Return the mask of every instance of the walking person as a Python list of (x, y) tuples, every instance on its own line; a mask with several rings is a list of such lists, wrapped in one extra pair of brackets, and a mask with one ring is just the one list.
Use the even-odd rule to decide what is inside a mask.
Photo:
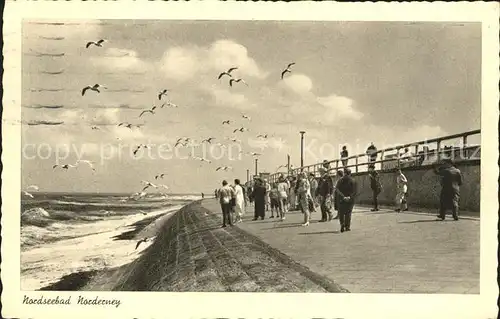
[(254, 202), (254, 216), (253, 220), (255, 221), (259, 219), (260, 217), (262, 221), (265, 217), (266, 193), (266, 189), (264, 183), (264, 182), (261, 178), (257, 178), (255, 183), (251, 197), (253, 198)]
[(301, 172), (298, 177), (297, 185), (296, 187), (296, 191), (298, 199), (299, 206), (301, 210), (304, 215), (304, 222), (301, 226), (309, 226), (310, 211), (309, 210), (310, 186), (309, 181), (305, 172)]
[(231, 212), (231, 199), (232, 199), (234, 195), (234, 191), (232, 187), (228, 185), (227, 181), (223, 179), (222, 186), (217, 193), (218, 196), (220, 201), (223, 217), (223, 223), (222, 227), (226, 227), (226, 221), (231, 227), (232, 225)]
[(408, 210), (407, 199), (406, 200), (407, 194), (407, 186), (408, 182), (406, 176), (402, 173), (401, 169), (398, 169), (397, 172), (398, 175), (396, 180), (397, 188), (396, 203), (396, 207), (395, 211), (399, 213), (399, 212)]
[(242, 218), (245, 212), (245, 191), (243, 187), (242, 187), (239, 179), (234, 180), (235, 184), (234, 188), (235, 194), (235, 204), (234, 208), (235, 214), (235, 223), (237, 223), (242, 222)]
[(276, 183), (272, 183), (271, 186), (270, 194), (269, 195), (271, 204), (271, 216), (268, 218), (274, 218), (274, 213), (276, 213), (276, 217), (279, 218), (280, 216), (279, 202), (278, 195), (278, 187)]
[(453, 165), (452, 159), (445, 159), (443, 165), (435, 169), (435, 173), (441, 177), (441, 187), (442, 187), (440, 195), (440, 206), (438, 218), (444, 221), (447, 209), (451, 209), (454, 220), (458, 220), (460, 193), (460, 187), (463, 182), (463, 177), (461, 171)]
[(318, 185), (318, 182), (316, 178), (314, 173), (310, 173), (309, 175), (310, 191), (312, 196), (315, 203), (315, 204), (317, 203), (316, 200), (315, 196)]
[(378, 200), (378, 196), (381, 192), (382, 190), (382, 186), (380, 182), (380, 177), (378, 173), (375, 169), (370, 169), (369, 175), (370, 177), (370, 186), (372, 191), (373, 197), (373, 202), (374, 208), (371, 209), (371, 211), (379, 211)]
[(270, 183), (266, 180), (264, 180), (264, 182), (266, 190), (266, 212), (270, 210), (270, 195), (271, 187)]
[(357, 193), (357, 187), (356, 183), (352, 177), (350, 169), (346, 168), (345, 171), (345, 175), (338, 181), (336, 191), (340, 196), (338, 205), (339, 211), (339, 219), (341, 227), (340, 231), (342, 232), (351, 230), (351, 219), (352, 211), (354, 207), (354, 203), (355, 197)]
[(326, 169), (322, 167), (319, 171), (321, 175), (318, 185), (316, 193), (317, 196), (320, 196), (320, 207), (322, 216), (320, 222), (325, 222), (331, 220), (332, 218), (331, 206), (333, 189), (333, 183), (331, 178)]
[(377, 149), (372, 141), (369, 147), (368, 147), (366, 151), (366, 155), (368, 156), (368, 160), (370, 164), (368, 166), (369, 170), (371, 168), (375, 169), (375, 163), (371, 163), (374, 162), (375, 162), (377, 158)]
[(296, 192), (295, 192), (297, 181), (295, 176), (291, 176), (290, 180), (289, 197), (289, 210), (291, 211), (296, 210), (297, 203)]
[(279, 208), (280, 216), (281, 220), (285, 220), (285, 216), (288, 211), (287, 203), (288, 201), (289, 185), (283, 176), (280, 176), (278, 185), (277, 186), (278, 194)]
[(343, 145), (342, 150), (340, 153), (342, 165), (345, 168), (348, 164), (348, 159), (347, 159), (349, 155), (346, 146), (344, 146)]
[(338, 178), (336, 183), (334, 187), (333, 201), (334, 203), (334, 210), (337, 212), (335, 217), (332, 219), (339, 219), (339, 207), (340, 197), (339, 193), (334, 190), (336, 190), (338, 186), (337, 185), (339, 181), (344, 175), (343, 171), (342, 170), (338, 170), (337, 173)]

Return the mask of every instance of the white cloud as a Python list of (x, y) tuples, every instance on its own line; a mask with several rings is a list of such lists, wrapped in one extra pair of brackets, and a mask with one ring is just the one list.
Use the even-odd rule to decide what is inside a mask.
[(293, 91), (298, 94), (304, 94), (309, 93), (312, 89), (313, 86), (312, 81), (309, 77), (303, 74), (293, 74), (289, 76), (288, 76), (283, 79), (283, 82), (287, 88), (291, 89)]
[(146, 70), (151, 66), (138, 57), (137, 52), (130, 50), (115, 48), (108, 48), (106, 51), (106, 56), (96, 56), (90, 57), (90, 60), (94, 65), (118, 71), (118, 72), (126, 70), (148, 71)]
[(194, 47), (192, 48), (174, 47), (165, 52), (161, 61), (161, 68), (167, 78), (173, 79), (181, 82), (189, 79), (195, 75), (200, 67), (200, 59), (198, 55), (198, 49)]
[(191, 79), (194, 77), (198, 78), (202, 75), (216, 77), (218, 73), (226, 70), (231, 67), (238, 67), (238, 70), (234, 71), (234, 76), (249, 77), (253, 77), (263, 79), (268, 75), (260, 69), (255, 60), (248, 56), (247, 48), (242, 45), (230, 40), (219, 40), (206, 47), (198, 47), (194, 46), (169, 48), (164, 54), (160, 62), (160, 67), (166, 77), (181, 82)]
[(218, 106), (226, 106), (238, 108), (247, 108), (250, 106), (244, 103), (248, 101), (243, 94), (230, 92), (230, 91), (226, 89), (212, 88), (210, 91), (213, 95)]
[(340, 96), (333, 94), (326, 97), (318, 97), (317, 102), (324, 107), (324, 112), (322, 116), (325, 121), (331, 123), (340, 120), (344, 119), (359, 120), (363, 117), (363, 114), (355, 109), (353, 106), (354, 101), (348, 97)]
[(218, 70), (225, 70), (231, 67), (238, 67), (237, 73), (244, 75), (259, 78), (264, 78), (268, 75), (260, 69), (254, 59), (250, 58), (248, 55), (248, 51), (246, 47), (231, 40), (218, 40), (212, 44), (208, 50), (210, 60), (214, 68)]

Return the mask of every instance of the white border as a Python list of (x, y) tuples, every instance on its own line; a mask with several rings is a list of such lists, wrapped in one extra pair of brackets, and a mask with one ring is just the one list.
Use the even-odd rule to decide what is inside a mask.
[(498, 201), (498, 130), (498, 29), (499, 6), (495, 3), (363, 3), (305, 2), (293, 3), (215, 2), (137, 2), (127, 1), (105, 2), (49, 2), (7, 1), (4, 14), (4, 98), (4, 118), (20, 120), (21, 76), (21, 19), (37, 18), (68, 19), (177, 19), (250, 20), (329, 20), (360, 21), (482, 21), (482, 131), (481, 196), (481, 294), (473, 296), (466, 295), (384, 294), (276, 294), (240, 293), (227, 294), (215, 293), (83, 292), (66, 293), (54, 292), (43, 292), (44, 297), (55, 296), (81, 295), (120, 298), (122, 303), (118, 308), (104, 308), (84, 306), (29, 306), (21, 304), (23, 293), (19, 290), (20, 240), (19, 235), (20, 213), (20, 125), (3, 125), (2, 222), (2, 254), (1, 277), (3, 285), (2, 301), (4, 317), (31, 317), (42, 318), (73, 317), (77, 318), (104, 317), (150, 318), (155, 316), (182, 318), (213, 318), (217, 317), (238, 318), (363, 318), (370, 317), (395, 318), (496, 318), (498, 288), (496, 284)]

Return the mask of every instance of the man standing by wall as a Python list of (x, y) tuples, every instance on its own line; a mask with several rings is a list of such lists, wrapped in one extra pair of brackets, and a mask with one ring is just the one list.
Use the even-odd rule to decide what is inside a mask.
[(459, 220), (458, 214), (460, 195), (460, 186), (462, 185), (463, 179), (461, 171), (453, 165), (452, 159), (445, 159), (442, 166), (438, 167), (435, 171), (436, 174), (440, 175), (441, 179), (441, 185), (442, 187), (440, 197), (440, 208), (438, 218), (441, 220), (445, 220), (446, 210), (451, 208), (454, 220)]
[(340, 197), (338, 206), (339, 210), (339, 217), (341, 228), (341, 232), (347, 231), (351, 231), (351, 219), (352, 211), (354, 206), (354, 202), (357, 191), (357, 187), (356, 183), (352, 177), (350, 169), (345, 169), (345, 175), (338, 181), (336, 191), (339, 193)]
[(326, 169), (322, 167), (319, 171), (321, 175), (316, 192), (316, 196), (320, 196), (320, 206), (322, 217), (320, 222), (325, 222), (332, 219), (331, 204), (332, 200), (331, 199), (333, 191), (333, 185), (331, 177)]
[(379, 211), (378, 204), (378, 196), (381, 192), (382, 190), (382, 186), (380, 182), (380, 177), (378, 173), (375, 169), (370, 169), (369, 175), (370, 177), (370, 185), (372, 190), (373, 196), (373, 200), (374, 208), (371, 209), (371, 211)]

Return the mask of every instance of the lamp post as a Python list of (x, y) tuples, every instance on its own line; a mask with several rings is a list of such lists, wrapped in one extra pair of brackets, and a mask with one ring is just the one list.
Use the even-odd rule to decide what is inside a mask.
[(303, 151), (304, 145), (304, 134), (307, 132), (303, 131), (300, 131), (301, 137), (301, 169), (304, 165), (304, 149)]
[(258, 158), (256, 158), (255, 161), (255, 176), (259, 175), (258, 174)]
[(247, 180), (247, 184), (249, 181), (249, 169), (247, 169), (246, 172)]
[(291, 155), (287, 154), (287, 173), (289, 176), (291, 167), (290, 162), (290, 156)]

